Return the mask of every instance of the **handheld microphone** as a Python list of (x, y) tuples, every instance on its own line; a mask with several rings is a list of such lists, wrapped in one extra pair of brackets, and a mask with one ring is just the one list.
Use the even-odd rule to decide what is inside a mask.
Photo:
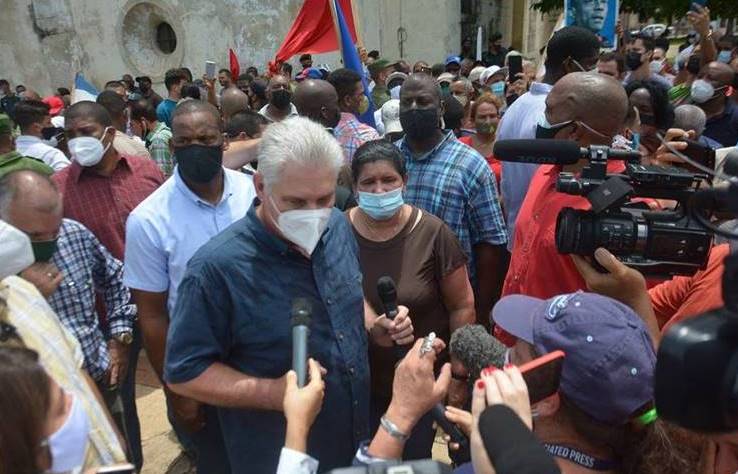
[(450, 339), (449, 346), (449, 351), (451, 355), (460, 361), (469, 372), (469, 380), (473, 381), (478, 379), (482, 370), (490, 366), (501, 368), (505, 365), (505, 353), (507, 348), (497, 339), (490, 334), (482, 325), (464, 325), (455, 330)]
[(309, 327), (312, 310), (312, 306), (307, 298), (294, 298), (291, 313), (292, 337), (293, 348), (292, 357), (292, 367), (297, 375), (297, 384), (300, 389), (305, 386), (307, 377), (307, 348), (309, 333)]
[[(495, 142), (493, 152), (495, 158), (503, 161), (523, 163), (568, 165), (577, 163), (581, 159), (586, 159), (590, 157), (590, 148), (580, 148), (577, 142), (569, 140), (547, 139), (516, 139), (514, 140), (500, 140)], [(640, 160), (639, 152), (607, 148), (608, 159), (629, 161)]]
[[(393, 320), (399, 313), (397, 302), (397, 292), (395, 283), (391, 277), (387, 276), (381, 276), (377, 282), (377, 291), (383, 307), (385, 316), (390, 320)], [(399, 346), (395, 345), (395, 352), (398, 359), (402, 359), (409, 350), (411, 346)]]
[(479, 418), (479, 428), (486, 452), (491, 460), (496, 474), (560, 474), (561, 472), (556, 463), (516, 413), (504, 405), (493, 405), (486, 408)]

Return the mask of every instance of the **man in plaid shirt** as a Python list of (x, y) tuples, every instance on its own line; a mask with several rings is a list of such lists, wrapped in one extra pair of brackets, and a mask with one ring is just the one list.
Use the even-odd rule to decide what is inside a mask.
[(408, 176), (404, 197), (406, 202), (421, 208), (441, 218), (455, 233), (469, 259), (469, 272), (475, 292), (477, 319), (481, 324), (488, 325), (490, 311), (494, 302), (499, 296), (505, 271), (501, 266), (502, 251), (507, 241), (507, 235), (498, 197), (494, 176), (482, 156), (472, 148), (459, 142), (452, 132), (440, 130), (441, 106), (440, 90), (432, 79), (424, 74), (410, 77), (403, 85), (400, 94), (400, 120), (406, 135), (397, 144), (405, 158)]
[(163, 122), (158, 121), (155, 108), (151, 102), (145, 99), (141, 99), (133, 103), (131, 110), (131, 127), (134, 134), (142, 138), (145, 142), (147, 148), (153, 160), (158, 166), (165, 177), (171, 176), (174, 165), (174, 160), (169, 146), (169, 142), (172, 136), (172, 132), (168, 126)]
[[(10, 173), (0, 180), (0, 218), (26, 233), (32, 242), (36, 263), (46, 262), (43, 273), (36, 272), (36, 277), (47, 279), (57, 286), (49, 298), (49, 303), (63, 325), (78, 339), (84, 355), (84, 367), (97, 384), (116, 422), (122, 421), (122, 413), (114, 407), (120, 404), (117, 388), (126, 370), (127, 358), (111, 359), (110, 345), (116, 343), (114, 337), (132, 332), (137, 310), (130, 302), (130, 292), (122, 283), (123, 269), (122, 263), (113, 257), (93, 234), (79, 222), (63, 218), (62, 200), (54, 184), (47, 176), (26, 169)], [(95, 292), (103, 296), (107, 309), (107, 317), (104, 323), (99, 319), (95, 310)]]

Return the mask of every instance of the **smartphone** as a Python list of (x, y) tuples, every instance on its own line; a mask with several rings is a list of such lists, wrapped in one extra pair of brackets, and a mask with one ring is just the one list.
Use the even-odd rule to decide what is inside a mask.
[(528, 389), (530, 403), (532, 405), (556, 393), (559, 387), (563, 362), (566, 354), (563, 351), (557, 350), (524, 364), (519, 367)]
[(205, 73), (208, 78), (213, 79), (215, 78), (215, 74), (216, 64), (214, 61), (206, 61), (205, 64)]
[[(687, 143), (687, 147), (683, 150), (681, 152), (689, 158), (703, 166), (714, 170), (716, 163), (716, 157), (714, 149), (699, 142), (687, 139), (682, 140)], [(705, 173), (701, 170), (687, 163), (679, 163), (675, 166), (689, 170), (696, 173)]]
[(514, 82), (520, 78), (516, 75), (523, 72), (522, 65), (522, 56), (508, 56), (508, 80), (510, 83)]
[(134, 474), (136, 473), (134, 465), (127, 463), (123, 464), (116, 464), (116, 465), (99, 468), (96, 472), (98, 474)]

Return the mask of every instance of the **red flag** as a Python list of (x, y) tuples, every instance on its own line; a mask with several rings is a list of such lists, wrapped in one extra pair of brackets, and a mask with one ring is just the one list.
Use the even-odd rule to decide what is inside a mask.
[(229, 49), (229, 57), (230, 67), (229, 67), (233, 81), (235, 82), (240, 74), (240, 67), (238, 59), (233, 49)]
[[(285, 39), (276, 54), (274, 64), (284, 63), (297, 53), (323, 53), (339, 50), (338, 36), (335, 30), (335, 24), (331, 13), (330, 0), (305, 0), (303, 5)], [(354, 21), (351, 0), (338, 0), (347, 22), (354, 44), (357, 36)]]

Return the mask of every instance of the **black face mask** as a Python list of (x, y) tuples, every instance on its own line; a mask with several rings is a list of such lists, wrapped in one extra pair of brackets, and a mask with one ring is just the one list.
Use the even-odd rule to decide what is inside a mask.
[(411, 109), (400, 112), (400, 121), (403, 129), (407, 137), (419, 140), (427, 138), (433, 135), (438, 128), (438, 108), (431, 108), (429, 109)]
[(183, 178), (199, 184), (204, 184), (212, 181), (221, 170), (223, 153), (221, 145), (209, 146), (195, 144), (177, 148), (176, 147), (174, 152), (178, 167), (179, 172)]
[(285, 89), (279, 89), (281, 90), (272, 91), (271, 96), (271, 104), (280, 110), (284, 110), (288, 108), (290, 104), (291, 98), (291, 92)]
[(54, 137), (64, 132), (64, 129), (62, 128), (52, 126), (50, 127), (45, 127), (41, 129), (42, 136), (44, 140), (49, 140)]
[(626, 66), (630, 71), (634, 71), (638, 69), (643, 63), (641, 58), (642, 54), (637, 52), (632, 51), (627, 53), (626, 58)]

